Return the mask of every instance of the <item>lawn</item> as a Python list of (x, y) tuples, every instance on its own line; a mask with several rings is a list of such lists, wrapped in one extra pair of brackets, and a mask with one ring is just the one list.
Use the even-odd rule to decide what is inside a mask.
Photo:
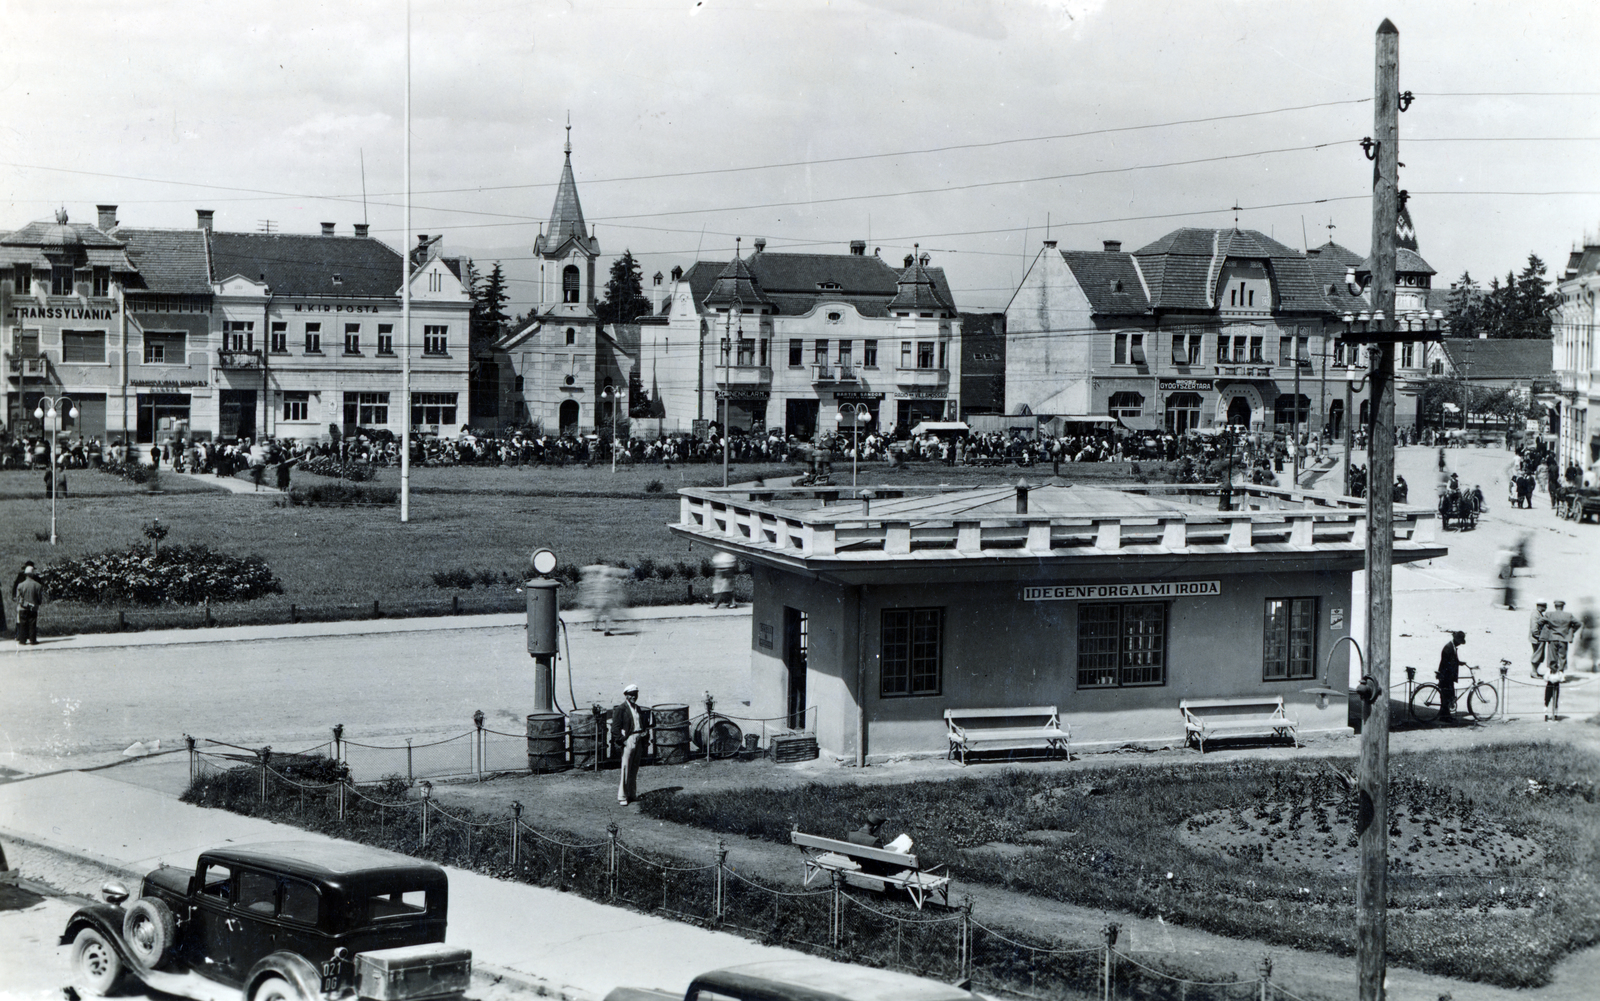
[[(837, 832), (853, 829), (872, 811), (889, 816), (887, 833), (911, 833), (920, 859), (949, 864), (956, 879), (987, 883), (1078, 904), (1154, 917), (1234, 937), (1343, 954), (1354, 953), (1353, 801), (1334, 764), (1299, 761), (1087, 769), (1070, 773), (999, 771), (980, 777), (886, 787), (820, 784), (785, 791), (748, 789), (645, 799), (644, 809), (658, 818), (787, 844), (790, 831)], [(1391, 960), (1428, 972), (1511, 987), (1539, 987), (1562, 956), (1600, 941), (1600, 814), (1594, 779), (1600, 762), (1583, 750), (1556, 744), (1525, 744), (1397, 755), (1392, 758), (1388, 947)]]
[[(207, 614), (219, 624), (282, 622), (292, 617), (330, 619), (372, 616), (375, 600), (381, 616), (520, 610), (524, 600), (513, 590), (533, 549), (549, 546), (567, 567), (602, 561), (673, 567), (627, 586), (633, 604), (666, 604), (686, 601), (689, 583), (702, 601), (710, 584), (699, 576), (686, 582), (679, 568), (699, 571), (710, 551), (673, 537), (664, 526), (678, 518), (677, 488), (721, 485), (722, 469), (716, 464), (609, 466), (419, 467), (411, 476), (410, 522), (401, 525), (396, 507), (290, 507), (276, 494), (236, 495), (207, 487), (202, 480), (169, 474), (161, 476), (162, 495), (101, 472), (72, 470), (69, 496), (57, 501), (58, 546), (49, 546), (49, 503), (43, 497), (41, 472), (0, 472), (0, 566), (18, 567), (28, 557), (43, 563), (142, 543), (142, 526), (158, 518), (170, 530), (165, 544), (203, 543), (220, 552), (261, 555), (283, 585), (284, 593), (237, 605), (116, 609), (57, 602), (40, 617), (42, 633), (112, 630), (123, 620), (132, 628), (200, 625)], [(1051, 469), (971, 468), (912, 463), (895, 471), (882, 464), (866, 464), (862, 484), (1010, 483), (1022, 475), (1043, 482)], [(1062, 474), (1076, 481), (1126, 479), (1132, 472), (1127, 464), (1068, 464)], [(801, 472), (799, 466), (735, 465), (733, 479), (784, 482)], [(398, 486), (398, 469), (383, 469), (372, 484)], [(438, 586), (436, 573), (459, 583), (470, 574), (473, 587)], [(296, 486), (337, 481), (299, 473)], [(567, 588), (563, 600), (575, 601), (577, 588)]]

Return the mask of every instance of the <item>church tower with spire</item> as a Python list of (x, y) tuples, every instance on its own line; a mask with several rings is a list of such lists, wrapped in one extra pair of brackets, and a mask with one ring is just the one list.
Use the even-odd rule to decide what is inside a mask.
[(542, 229), (534, 244), (533, 252), (540, 262), (539, 311), (540, 315), (583, 316), (594, 318), (596, 262), (601, 250), (593, 233), (586, 225), (576, 187), (572, 164), (571, 124), (569, 120), (564, 148), (565, 158), (547, 230)]

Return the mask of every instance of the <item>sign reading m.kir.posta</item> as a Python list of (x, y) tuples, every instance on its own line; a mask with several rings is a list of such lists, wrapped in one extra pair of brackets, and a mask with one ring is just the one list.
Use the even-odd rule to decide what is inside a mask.
[(1220, 595), (1220, 580), (1202, 581), (1047, 585), (1023, 587), (1021, 596), (1024, 601), (1050, 601), (1118, 598), (1164, 598)]

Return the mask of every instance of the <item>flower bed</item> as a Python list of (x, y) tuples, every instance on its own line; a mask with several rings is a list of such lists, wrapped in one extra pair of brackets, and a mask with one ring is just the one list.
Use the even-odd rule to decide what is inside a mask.
[(171, 603), (238, 602), (282, 592), (282, 586), (259, 555), (240, 556), (216, 552), (203, 544), (168, 546), (157, 552), (151, 545), (135, 544), (122, 551), (109, 551), (55, 562), (41, 570), (41, 579), (52, 599), (97, 604), (157, 605)]
[(342, 482), (315, 484), (308, 487), (293, 487), (288, 495), (291, 506), (359, 506), (390, 505), (397, 502), (399, 490), (393, 487), (357, 486)]
[(116, 476), (134, 483), (146, 483), (151, 477), (151, 469), (136, 462), (126, 463), (105, 463), (97, 467), (101, 472)]
[(318, 456), (301, 460), (295, 467), (297, 471), (355, 482), (363, 482), (373, 479), (377, 472), (370, 463), (342, 462), (335, 458), (328, 456)]

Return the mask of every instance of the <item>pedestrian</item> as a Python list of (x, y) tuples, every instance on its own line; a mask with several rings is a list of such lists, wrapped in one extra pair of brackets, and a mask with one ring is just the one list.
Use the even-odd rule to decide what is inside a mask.
[(162, 451), (159, 445), (153, 445), (150, 452), (153, 467), (159, 469), (161, 463)]
[(1580, 630), (1575, 653), (1577, 660), (1587, 659), (1590, 664), (1590, 671), (1594, 672), (1597, 668), (1597, 649), (1600, 645), (1596, 641), (1597, 617), (1592, 598), (1585, 597), (1583, 607), (1578, 617)]
[(620, 575), (611, 567), (601, 562), (582, 567), (581, 576), (583, 602), (592, 611), (592, 631), (604, 631), (606, 635), (612, 635), (612, 622), (618, 602), (617, 593), (620, 589)]
[(1514, 579), (1515, 559), (1515, 552), (1508, 548), (1499, 551), (1496, 561), (1498, 581), (1501, 599), (1500, 604), (1508, 610), (1516, 610), (1516, 600)]
[(1531, 646), (1530, 665), (1530, 673), (1535, 677), (1539, 677), (1539, 669), (1544, 660), (1545, 654), (1545, 642), (1543, 636), (1548, 605), (1547, 601), (1538, 601), (1530, 618), (1528, 638)]
[(1580, 638), (1582, 627), (1576, 618), (1564, 608), (1565, 600), (1557, 599), (1552, 602), (1553, 607), (1546, 613), (1543, 634), (1546, 641), (1546, 671), (1565, 673), (1567, 666), (1569, 644)]
[(291, 470), (297, 460), (286, 458), (276, 466), (276, 485), (280, 492), (287, 492), (290, 486)]
[(30, 562), (23, 566), (23, 579), (16, 587), (14, 595), (18, 609), (17, 614), (17, 640), (20, 645), (37, 645), (37, 623), (38, 611), (46, 597), (44, 587), (38, 578), (34, 565)]
[(1457, 649), (1467, 641), (1463, 631), (1453, 631), (1451, 635), (1451, 639), (1442, 649), (1440, 663), (1436, 673), (1441, 699), (1440, 722), (1449, 723), (1454, 721), (1453, 713), (1455, 702), (1455, 685), (1459, 677), (1460, 661)]
[(620, 765), (621, 773), (618, 789), (618, 801), (620, 806), (627, 806), (637, 798), (637, 776), (646, 746), (645, 742), (651, 729), (650, 711), (638, 705), (638, 685), (630, 683), (623, 688), (624, 701), (614, 708), (612, 719), (612, 737), (621, 743)]
[(713, 592), (713, 608), (720, 607), (724, 604), (734, 609), (733, 578), (737, 560), (732, 554), (725, 552), (718, 552), (713, 558), (714, 575), (712, 588)]
[(1544, 721), (1548, 722), (1558, 719), (1560, 688), (1561, 684), (1566, 678), (1566, 672), (1552, 664), (1543, 671), (1544, 689)]

